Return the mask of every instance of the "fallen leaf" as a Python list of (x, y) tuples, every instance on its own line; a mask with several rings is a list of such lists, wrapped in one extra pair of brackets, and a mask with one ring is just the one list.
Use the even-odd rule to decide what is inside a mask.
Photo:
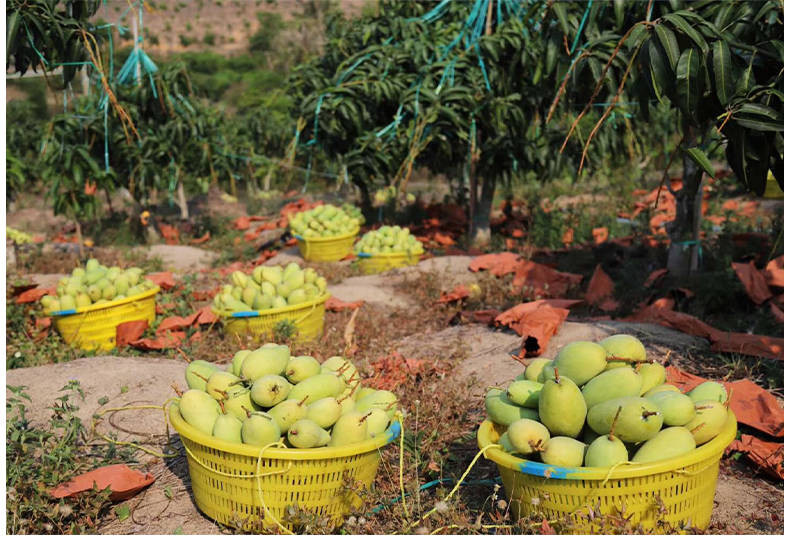
[(189, 242), (192, 244), (201, 244), (209, 240), (211, 236), (210, 232), (206, 232), (203, 236), (199, 237), (200, 238), (193, 239)]
[(537, 263), (533, 261), (523, 261), (518, 263), (513, 281), (513, 288), (518, 291), (531, 287), (533, 296), (555, 297), (563, 297), (570, 288), (581, 283), (583, 276), (579, 274), (560, 272), (546, 265)]
[(210, 324), (218, 321), (219, 319), (217, 315), (213, 312), (211, 306), (207, 305), (198, 310), (193, 316), (195, 316), (195, 323), (199, 325)]
[(460, 284), (455, 287), (451, 292), (441, 294), (440, 298), (438, 299), (437, 303), (449, 303), (453, 301), (457, 301), (469, 297), (470, 293), (469, 289), (466, 285)]
[(184, 328), (189, 327), (193, 324), (198, 314), (196, 313), (187, 317), (172, 316), (164, 319), (160, 324), (155, 333), (159, 335), (171, 330), (180, 330)]
[(514, 229), (511, 233), (512, 237), (517, 239), (525, 237), (526, 235), (524, 231), (520, 229)]
[(760, 305), (774, 296), (768, 286), (764, 275), (757, 270), (752, 261), (747, 264), (734, 262), (731, 264), (739, 279), (744, 286), (749, 297), (755, 304)]
[(35, 317), (35, 327), (38, 329), (45, 329), (50, 327), (52, 323), (52, 317)]
[(140, 339), (130, 343), (130, 346), (144, 350), (160, 350), (178, 347), (185, 338), (186, 336), (185, 332), (181, 331), (166, 332), (168, 333), (166, 335), (160, 336), (154, 339)]
[(242, 216), (235, 219), (232, 224), (233, 228), (239, 230), (246, 230), (250, 227), (251, 223), (250, 218), (246, 216)]
[(90, 181), (86, 180), (84, 184), (84, 194), (90, 196), (95, 194), (97, 189), (97, 184), (95, 183), (96, 182), (92, 183)]
[(496, 316), (498, 316), (499, 311), (495, 309), (486, 309), (488, 310), (466, 311), (459, 311), (449, 320), (448, 325), (454, 326), (471, 322), (486, 325), (494, 325)]
[(592, 232), (593, 240), (596, 245), (600, 244), (606, 241), (609, 235), (608, 228), (604, 227), (597, 228), (593, 228)]
[(784, 274), (783, 255), (770, 261), (769, 261), (765, 268), (762, 272), (769, 286), (779, 287), (783, 288), (784, 284)]
[(131, 469), (126, 465), (118, 464), (98, 468), (77, 476), (49, 491), (50, 496), (57, 499), (61, 498), (72, 497), (78, 494), (92, 489), (94, 484), (99, 491), (109, 487), (111, 491), (110, 498), (112, 502), (118, 502), (128, 499), (152, 484), (156, 479), (149, 473), (144, 474)]
[(337, 312), (347, 309), (356, 309), (360, 307), (364, 304), (364, 301), (360, 300), (352, 302), (346, 302), (339, 299), (333, 296), (330, 296), (326, 303), (326, 310)]
[(562, 241), (566, 246), (571, 244), (573, 241), (574, 236), (574, 232), (573, 228), (567, 228), (563, 234), (562, 239)]
[(515, 272), (521, 259), (520, 255), (509, 252), (503, 252), (494, 254), (487, 254), (476, 258), (470, 262), (469, 267), (470, 271), (476, 272), (482, 270), (487, 270), (496, 277), (500, 277)]
[(18, 304), (32, 303), (40, 300), (43, 296), (48, 294), (53, 295), (55, 292), (52, 291), (52, 289), (40, 288), (33, 288), (25, 291), (17, 297), (16, 302)]
[(650, 274), (644, 283), (643, 286), (647, 288), (651, 287), (655, 282), (664, 276), (668, 274), (668, 269), (664, 268), (661, 268), (650, 273)]
[(161, 233), (165, 240), (166, 244), (170, 245), (174, 245), (179, 243), (180, 235), (178, 229), (174, 227), (164, 223), (158, 223), (159, 229)]
[(603, 270), (600, 263), (598, 264), (591, 278), (585, 297), (585, 301), (590, 305), (595, 305), (603, 310), (608, 311), (615, 310), (619, 305), (614, 299), (614, 283), (610, 277)]
[(149, 326), (147, 320), (138, 320), (119, 324), (116, 328), (116, 346), (120, 348), (138, 340)]
[(164, 272), (159, 272), (151, 274), (145, 276), (145, 278), (150, 280), (160, 287), (163, 290), (169, 290), (175, 287), (176, 283), (175, 279), (171, 271), (166, 271)]
[(436, 242), (443, 246), (451, 246), (455, 244), (455, 241), (448, 235), (442, 233), (436, 232), (433, 237)]
[(541, 354), (545, 349), (549, 340), (556, 332), (559, 327), (566, 319), (569, 312), (568, 308), (581, 302), (580, 300), (548, 299), (519, 304), (495, 317), (495, 324), (509, 327), (525, 339), (524, 350), (520, 357), (533, 357)]

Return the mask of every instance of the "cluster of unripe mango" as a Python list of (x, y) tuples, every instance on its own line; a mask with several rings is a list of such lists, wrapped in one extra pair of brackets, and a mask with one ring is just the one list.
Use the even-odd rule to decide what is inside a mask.
[(353, 217), (343, 209), (330, 204), (326, 204), (295, 214), (289, 220), (289, 227), (292, 233), (299, 235), (305, 238), (314, 238), (338, 236), (356, 231), (362, 222), (361, 215), (355, 212)]
[(42, 307), (48, 313), (64, 310), (72, 310), (99, 304), (110, 301), (116, 301), (143, 293), (155, 287), (154, 283), (148, 279), (143, 279), (143, 272), (141, 268), (134, 267), (124, 270), (116, 266), (108, 268), (93, 258), (87, 261), (84, 268), (78, 267), (73, 270), (70, 276), (61, 278), (58, 283), (56, 289), (57, 296), (46, 295), (41, 298)]
[(283, 308), (290, 305), (296, 305), (316, 299), (326, 293), (327, 281), (312, 268), (303, 269), (294, 261), (284, 267), (278, 266), (257, 266), (250, 276), (241, 271), (234, 271), (230, 276), (232, 284), (226, 284), (214, 298), (213, 307), (217, 312), (234, 312)]
[(664, 460), (684, 455), (712, 439), (722, 431), (728, 419), (727, 392), (721, 384), (711, 381), (703, 383), (684, 395), (677, 387), (666, 383), (666, 370), (660, 363), (648, 362), (644, 345), (631, 335), (618, 334), (606, 338), (598, 343), (583, 341), (570, 343), (561, 349), (554, 360), (540, 358), (533, 360), (506, 390), (491, 389), (485, 397), (486, 414), (494, 422), (507, 428), (498, 441), (507, 453), (528, 457), (538, 453), (543, 463), (564, 467), (612, 467), (626, 462), (643, 463)]
[(379, 228), (368, 232), (356, 243), (354, 248), (356, 253), (379, 254), (399, 253), (416, 254), (421, 254), (423, 251), (423, 245), (411, 234), (409, 229), (398, 226), (383, 226)]
[(178, 406), (180, 414), (189, 425), (204, 433), (228, 442), (263, 446), (283, 440), (292, 448), (310, 448), (355, 444), (380, 435), (387, 430), (397, 409), (397, 397), (389, 391), (362, 387), (360, 374), (351, 362), (339, 356), (330, 357), (322, 363), (310, 356), (292, 356), (288, 346), (268, 343), (253, 351), (243, 349), (235, 354), (229, 366), (223, 368), (202, 360), (194, 360), (187, 366), (185, 376), (189, 390), (180, 395)]

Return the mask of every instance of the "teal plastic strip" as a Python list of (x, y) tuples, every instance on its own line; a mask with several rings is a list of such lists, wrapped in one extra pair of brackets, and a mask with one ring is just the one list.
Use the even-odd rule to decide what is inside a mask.
[(259, 316), (259, 312), (257, 311), (241, 311), (230, 314), (233, 317), (243, 318), (250, 317), (254, 317)]
[(49, 314), (56, 316), (63, 316), (76, 314), (76, 309), (67, 309), (69, 310), (54, 311)]

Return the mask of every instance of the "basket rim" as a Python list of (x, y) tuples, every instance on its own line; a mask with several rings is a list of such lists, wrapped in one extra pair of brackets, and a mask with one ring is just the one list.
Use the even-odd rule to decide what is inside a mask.
[(356, 252), (354, 253), (357, 258), (364, 259), (385, 259), (408, 258), (414, 256), (419, 256), (425, 253), (424, 248), (418, 252), (405, 252), (383, 253), (376, 254), (363, 252)]
[(345, 240), (349, 238), (354, 237), (358, 234), (360, 230), (360, 226), (358, 224), (355, 229), (351, 233), (334, 236), (322, 237), (304, 237), (300, 235), (296, 234), (292, 232), (292, 235), (298, 240), (304, 242), (316, 243), (337, 241), (341, 240)]
[[(294, 449), (268, 448), (260, 457), (264, 459), (307, 460), (319, 460), (343, 458), (361, 454), (381, 448), (393, 441), (400, 435), (401, 429), (400, 422), (394, 417), (389, 428), (379, 436), (359, 443), (336, 447), (327, 447), (308, 449)], [(168, 420), (174, 429), (179, 435), (204, 446), (228, 453), (255, 458), (259, 457), (260, 447), (242, 443), (231, 443), (203, 433), (189, 425), (181, 416), (177, 404), (173, 403), (169, 407)]]
[[(724, 428), (716, 437), (688, 454), (666, 460), (630, 465), (623, 465), (613, 469), (588, 467), (567, 468), (519, 458), (497, 448), (486, 450), (485, 457), (500, 466), (518, 472), (543, 478), (578, 480), (614, 480), (652, 475), (683, 468), (722, 453), (727, 446), (734, 440), (737, 432), (737, 420), (732, 410), (728, 408), (728, 418)], [(477, 434), (478, 448), (483, 449), (486, 445), (493, 444), (489, 436), (496, 424), (487, 418), (480, 424)]]
[(115, 307), (140, 300), (157, 294), (161, 289), (157, 284), (153, 288), (139, 294), (114, 301), (109, 301), (102, 303), (97, 303), (84, 307), (73, 309), (57, 311), (45, 311), (45, 315), (49, 316), (62, 317), (102, 310)]
[(214, 314), (228, 319), (249, 318), (264, 316), (270, 316), (282, 313), (294, 312), (302, 309), (322, 305), (332, 296), (330, 292), (326, 291), (324, 295), (315, 300), (279, 308), (260, 310), (257, 311), (253, 310), (249, 311), (232, 313), (219, 311), (212, 306), (211, 309)]

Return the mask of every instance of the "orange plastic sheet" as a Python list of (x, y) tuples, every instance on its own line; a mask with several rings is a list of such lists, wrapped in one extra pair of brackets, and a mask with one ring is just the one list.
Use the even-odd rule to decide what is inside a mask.
[(147, 275), (145, 278), (150, 280), (160, 287), (163, 290), (169, 290), (175, 287), (176, 283), (175, 279), (171, 271), (166, 271), (164, 272), (160, 272)]
[(460, 284), (455, 287), (451, 292), (443, 293), (437, 302), (440, 303), (449, 303), (455, 301), (461, 300), (469, 297), (470, 293), (468, 288), (465, 284)]
[(620, 304), (614, 299), (614, 283), (610, 277), (603, 270), (599, 263), (595, 269), (590, 281), (585, 297), (585, 301), (590, 305), (594, 305), (605, 311), (609, 311), (616, 310)]
[(333, 296), (330, 296), (326, 303), (326, 310), (337, 312), (347, 309), (351, 309), (352, 310), (362, 306), (365, 302), (362, 300), (351, 302), (346, 302), (339, 299)]
[(533, 295), (538, 295), (552, 297), (560, 297), (566, 294), (570, 288), (582, 282), (583, 276), (579, 274), (560, 272), (548, 266), (531, 261), (523, 261), (517, 263), (513, 285), (514, 289), (520, 289), (525, 287), (529, 287), (533, 289)]
[(745, 287), (747, 294), (755, 304), (760, 305), (769, 299), (773, 297), (773, 294), (768, 286), (765, 276), (756, 268), (753, 262), (745, 263), (733, 263), (731, 264), (739, 279)]
[(705, 338), (711, 342), (711, 350), (719, 352), (739, 353), (746, 355), (776, 359), (783, 359), (783, 338), (779, 338), (741, 333), (724, 332), (713, 327), (690, 315), (655, 306), (649, 306), (628, 317), (621, 319), (625, 321), (646, 322), (653, 323), (678, 330), (688, 334)]
[(211, 236), (210, 232), (206, 232), (203, 236), (190, 240), (191, 245), (192, 244), (201, 244), (207, 241), (211, 238)]
[(478, 257), (471, 261), (469, 265), (470, 271), (476, 272), (482, 270), (487, 270), (495, 276), (500, 277), (510, 273), (514, 273), (522, 260), (518, 254), (507, 252), (501, 252), (503, 253), (486, 254)]
[(668, 273), (668, 268), (661, 268), (650, 273), (650, 274), (644, 283), (644, 287), (649, 288), (657, 281)]
[(744, 453), (749, 460), (771, 475), (782, 480), (784, 479), (784, 471), (783, 467), (784, 459), (784, 443), (766, 442), (750, 435), (741, 435), (740, 440), (733, 441), (727, 449), (727, 451), (739, 451)]
[(148, 327), (148, 323), (147, 320), (139, 320), (137, 321), (132, 321), (119, 324), (116, 328), (116, 344), (118, 348), (131, 344), (139, 339)]
[(166, 244), (170, 245), (174, 245), (179, 244), (180, 240), (180, 234), (178, 229), (174, 227), (164, 223), (159, 223), (158, 225), (161, 233), (165, 240)]
[(600, 244), (604, 242), (608, 239), (609, 233), (608, 228), (604, 227), (600, 227), (598, 228), (593, 228), (592, 231), (593, 241), (596, 245)]
[(495, 324), (509, 327), (518, 333), (525, 341), (522, 357), (532, 357), (540, 355), (546, 348), (550, 339), (565, 320), (569, 312), (569, 308), (581, 302), (580, 300), (556, 299), (546, 299), (520, 304), (502, 313), (495, 318)]
[(36, 302), (41, 299), (45, 295), (55, 295), (56, 293), (55, 288), (33, 288), (27, 290), (23, 292), (17, 297), (16, 302), (18, 304), (32, 303)]
[(128, 499), (152, 484), (155, 480), (154, 476), (148, 473), (143, 473), (133, 470), (126, 465), (118, 464), (98, 468), (83, 474), (79, 475), (49, 491), (50, 496), (57, 499), (76, 496), (77, 494), (90, 490), (95, 487), (99, 490), (103, 490), (109, 487), (111, 491), (110, 498), (112, 502), (118, 502)]

